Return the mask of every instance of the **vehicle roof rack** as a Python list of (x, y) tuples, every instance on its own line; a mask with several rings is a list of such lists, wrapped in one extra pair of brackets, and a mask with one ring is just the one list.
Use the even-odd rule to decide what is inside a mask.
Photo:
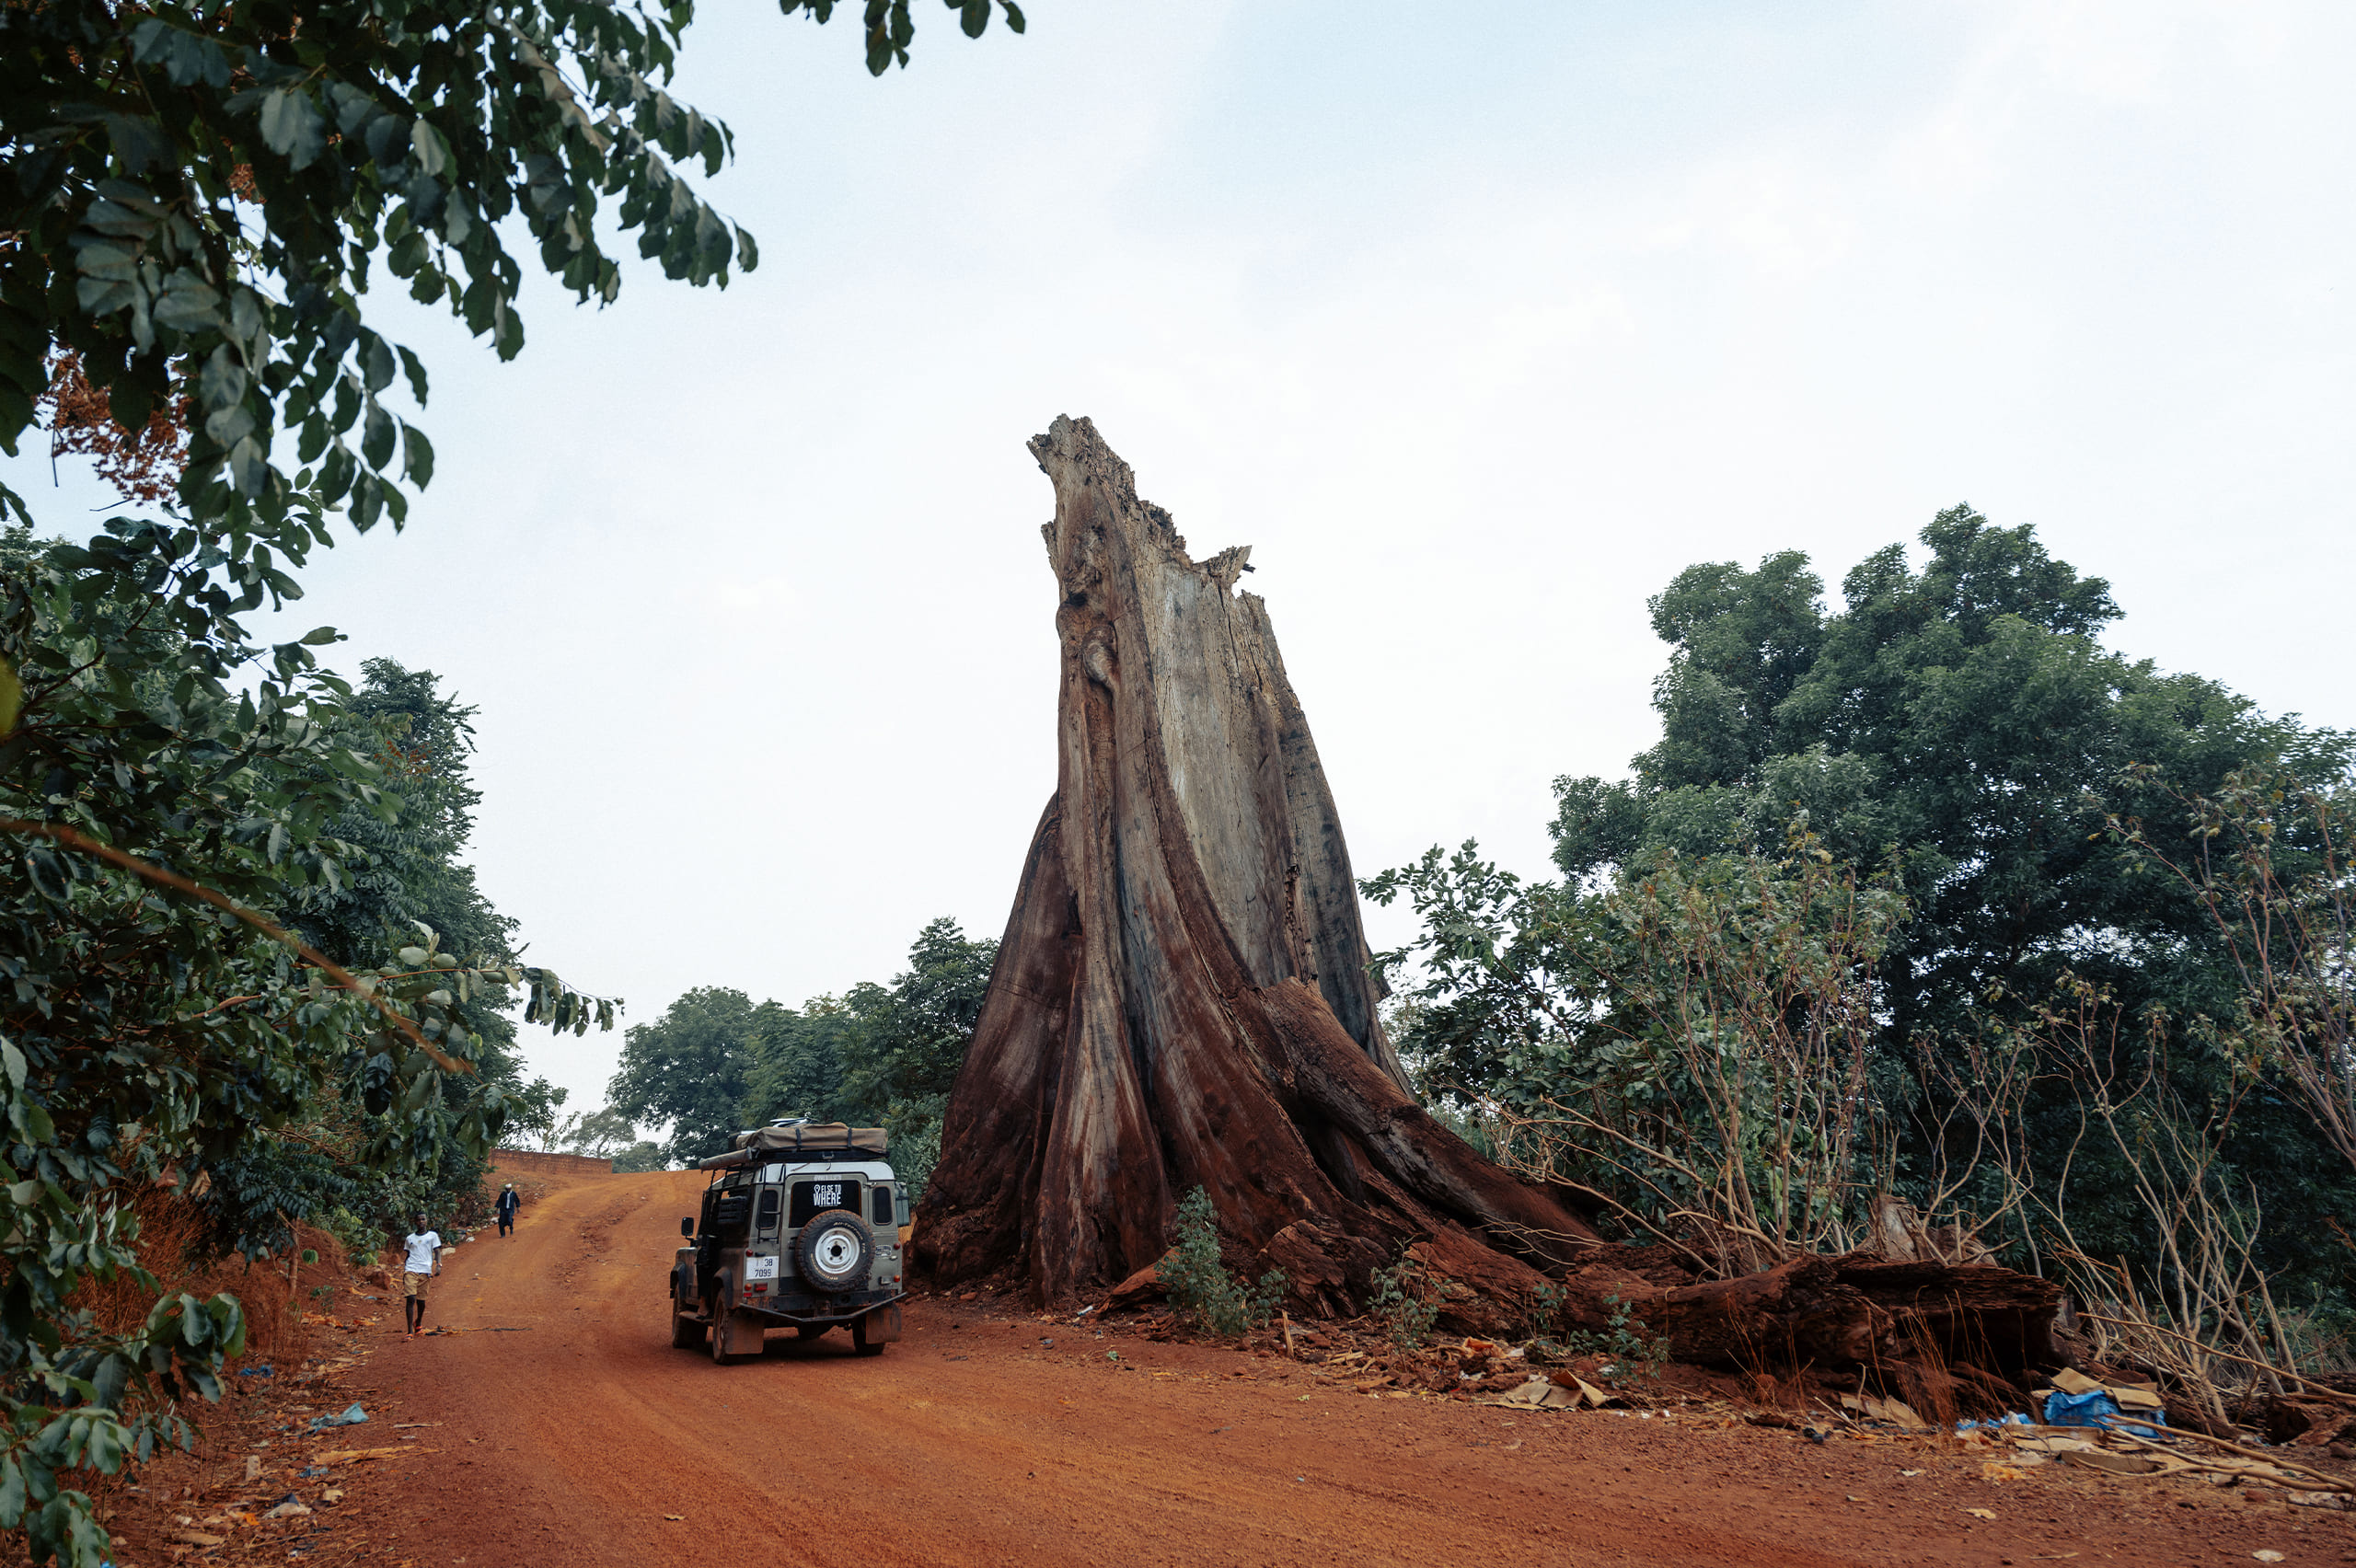
[(888, 1136), (884, 1128), (859, 1128), (841, 1124), (795, 1123), (741, 1132), (733, 1138), (731, 1151), (698, 1161), (696, 1169), (715, 1170), (756, 1164), (779, 1155), (794, 1156), (849, 1152), (881, 1159), (888, 1154)]

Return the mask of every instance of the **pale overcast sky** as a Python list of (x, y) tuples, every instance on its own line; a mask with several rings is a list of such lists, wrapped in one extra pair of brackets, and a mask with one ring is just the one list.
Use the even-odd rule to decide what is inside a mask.
[[(914, 67), (871, 81), (845, 19), (821, 29), (758, 5), (710, 6), (687, 48), (679, 96), (734, 125), (739, 160), (707, 190), (760, 237), (764, 265), (723, 292), (687, 290), (640, 263), (606, 312), (534, 292), (525, 355), (506, 367), (443, 321), (388, 298), (383, 319), (427, 357), (440, 475), (399, 537), (386, 530), (319, 561), (294, 622), (341, 627), (343, 667), (377, 653), (435, 670), (479, 712), (480, 875), (545, 963), (651, 1020), (686, 987), (723, 984), (789, 1002), (890, 974), (931, 916), (996, 936), (1054, 771), (1055, 593), (1037, 533), (1052, 497), (1022, 444), (1058, 413), (1091, 415), (1201, 555), (1247, 542), (1363, 874), (1470, 836), (1524, 872), (1544, 875), (1553, 777), (1621, 771), (1655, 732), (1646, 696), (1663, 659), (1643, 603), (1685, 564), (1804, 548), (1828, 580), (1963, 500), (2111, 582), (2126, 614), (2113, 644), (2330, 726), (2356, 723), (2345, 618), (2356, 472), (2348, 278), (2356, 233), (2356, 9), (2342, 3), (1831, 4), (1142, 4), (1034, 0), (1028, 36), (962, 40), (950, 12), (922, 0)], [(597, 1106), (618, 1036), (526, 1042), (535, 1066)], [(99, 502), (82, 477), (8, 465), (62, 526)]]

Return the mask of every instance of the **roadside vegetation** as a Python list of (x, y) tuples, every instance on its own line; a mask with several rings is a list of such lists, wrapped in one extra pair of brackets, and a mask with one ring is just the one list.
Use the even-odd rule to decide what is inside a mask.
[[(143, 1201), (162, 1191), (202, 1214), (185, 1253), (275, 1261), (310, 1224), (372, 1246), (390, 1208), (456, 1199), (511, 1118), (546, 1113), (548, 1091), (518, 1081), (508, 1009), (558, 1031), (611, 1026), (614, 1007), (515, 959), (510, 931), (466, 878), (465, 714), (425, 673), (371, 664), (358, 686), (319, 663), (334, 629), (257, 644), (244, 617), (299, 598), (306, 563), (350, 527), (399, 526), (434, 470), (430, 438), (390, 405), (396, 382), (422, 408), (428, 368), (371, 326), (370, 290), (389, 280), (512, 358), (525, 336), (516, 302), (528, 257), (583, 301), (615, 298), (622, 268), (604, 246), (624, 234), (672, 280), (714, 284), (757, 260), (753, 238), (699, 199), (685, 174), (725, 163), (730, 133), (664, 91), (693, 7), (459, 6), (142, 5), (61, 0), (0, 10), (0, 451), (40, 428), (54, 453), (88, 453), (124, 500), (94, 537), (63, 538), (3, 486), (0, 512), (25, 526), (0, 543), (0, 1522), (33, 1561), (97, 1565), (110, 1555), (76, 1473), (112, 1473), (179, 1442), (246, 1337), (239, 1299), (166, 1289), (135, 1251)], [(907, 0), (879, 0), (859, 29), (871, 72), (906, 62), (914, 29)], [(128, 1326), (84, 1311), (87, 1293), (129, 1279), (154, 1307)], [(957, 6), (969, 37), (994, 15), (977, 0)], [(782, 4), (824, 22), (830, 0)]]
[(1282, 1270), (1267, 1270), (1256, 1284), (1248, 1284), (1223, 1265), (1216, 1216), (1208, 1193), (1198, 1185), (1179, 1204), (1175, 1245), (1157, 1267), (1172, 1303), (1184, 1320), (1212, 1335), (1231, 1338), (1266, 1324), (1276, 1310), (1287, 1282)]
[(1372, 899), (1408, 901), (1422, 932), (1385, 962), (1399, 986), (1394, 1033), (1428, 1098), (1504, 1161), (1583, 1190), (1606, 1233), (1678, 1249), (1704, 1278), (1748, 1274), (1800, 1254), (1869, 1247), (1943, 1262), (1998, 1261), (2066, 1284), (2099, 1352), (2165, 1374), (2198, 1402), (2347, 1366), (2356, 1314), (2356, 1247), (2342, 1225), (2356, 1193), (2356, 1082), (2349, 1072), (2350, 736), (2269, 716), (2218, 684), (2124, 659), (2097, 640), (2117, 611), (2105, 583), (2051, 558), (2033, 536), (1957, 507), (1924, 529), (1919, 570), (1893, 545), (1848, 573), (1836, 611), (1802, 555), (1692, 567), (1650, 604), (1671, 660), (1656, 690), (1662, 736), (1623, 780), (1558, 779), (1554, 881), (1522, 881), (1463, 845), (1368, 880)]

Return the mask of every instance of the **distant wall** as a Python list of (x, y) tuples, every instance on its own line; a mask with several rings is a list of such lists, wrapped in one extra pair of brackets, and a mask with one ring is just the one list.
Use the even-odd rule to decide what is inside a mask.
[(539, 1176), (609, 1175), (613, 1173), (613, 1159), (595, 1159), (576, 1155), (500, 1148), (493, 1152), (491, 1161), (492, 1171)]

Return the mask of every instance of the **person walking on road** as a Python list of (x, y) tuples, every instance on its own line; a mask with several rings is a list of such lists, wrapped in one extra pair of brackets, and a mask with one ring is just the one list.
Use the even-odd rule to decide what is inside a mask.
[(407, 1328), (405, 1337), (414, 1338), (421, 1330), (426, 1309), (430, 1279), (440, 1272), (441, 1237), (428, 1227), (426, 1216), (421, 1213), (413, 1216), (414, 1230), (404, 1239), (405, 1259), (403, 1291)]
[(503, 1238), (512, 1234), (515, 1217), (520, 1205), (520, 1199), (512, 1182), (503, 1186), (495, 1206), (499, 1235)]

